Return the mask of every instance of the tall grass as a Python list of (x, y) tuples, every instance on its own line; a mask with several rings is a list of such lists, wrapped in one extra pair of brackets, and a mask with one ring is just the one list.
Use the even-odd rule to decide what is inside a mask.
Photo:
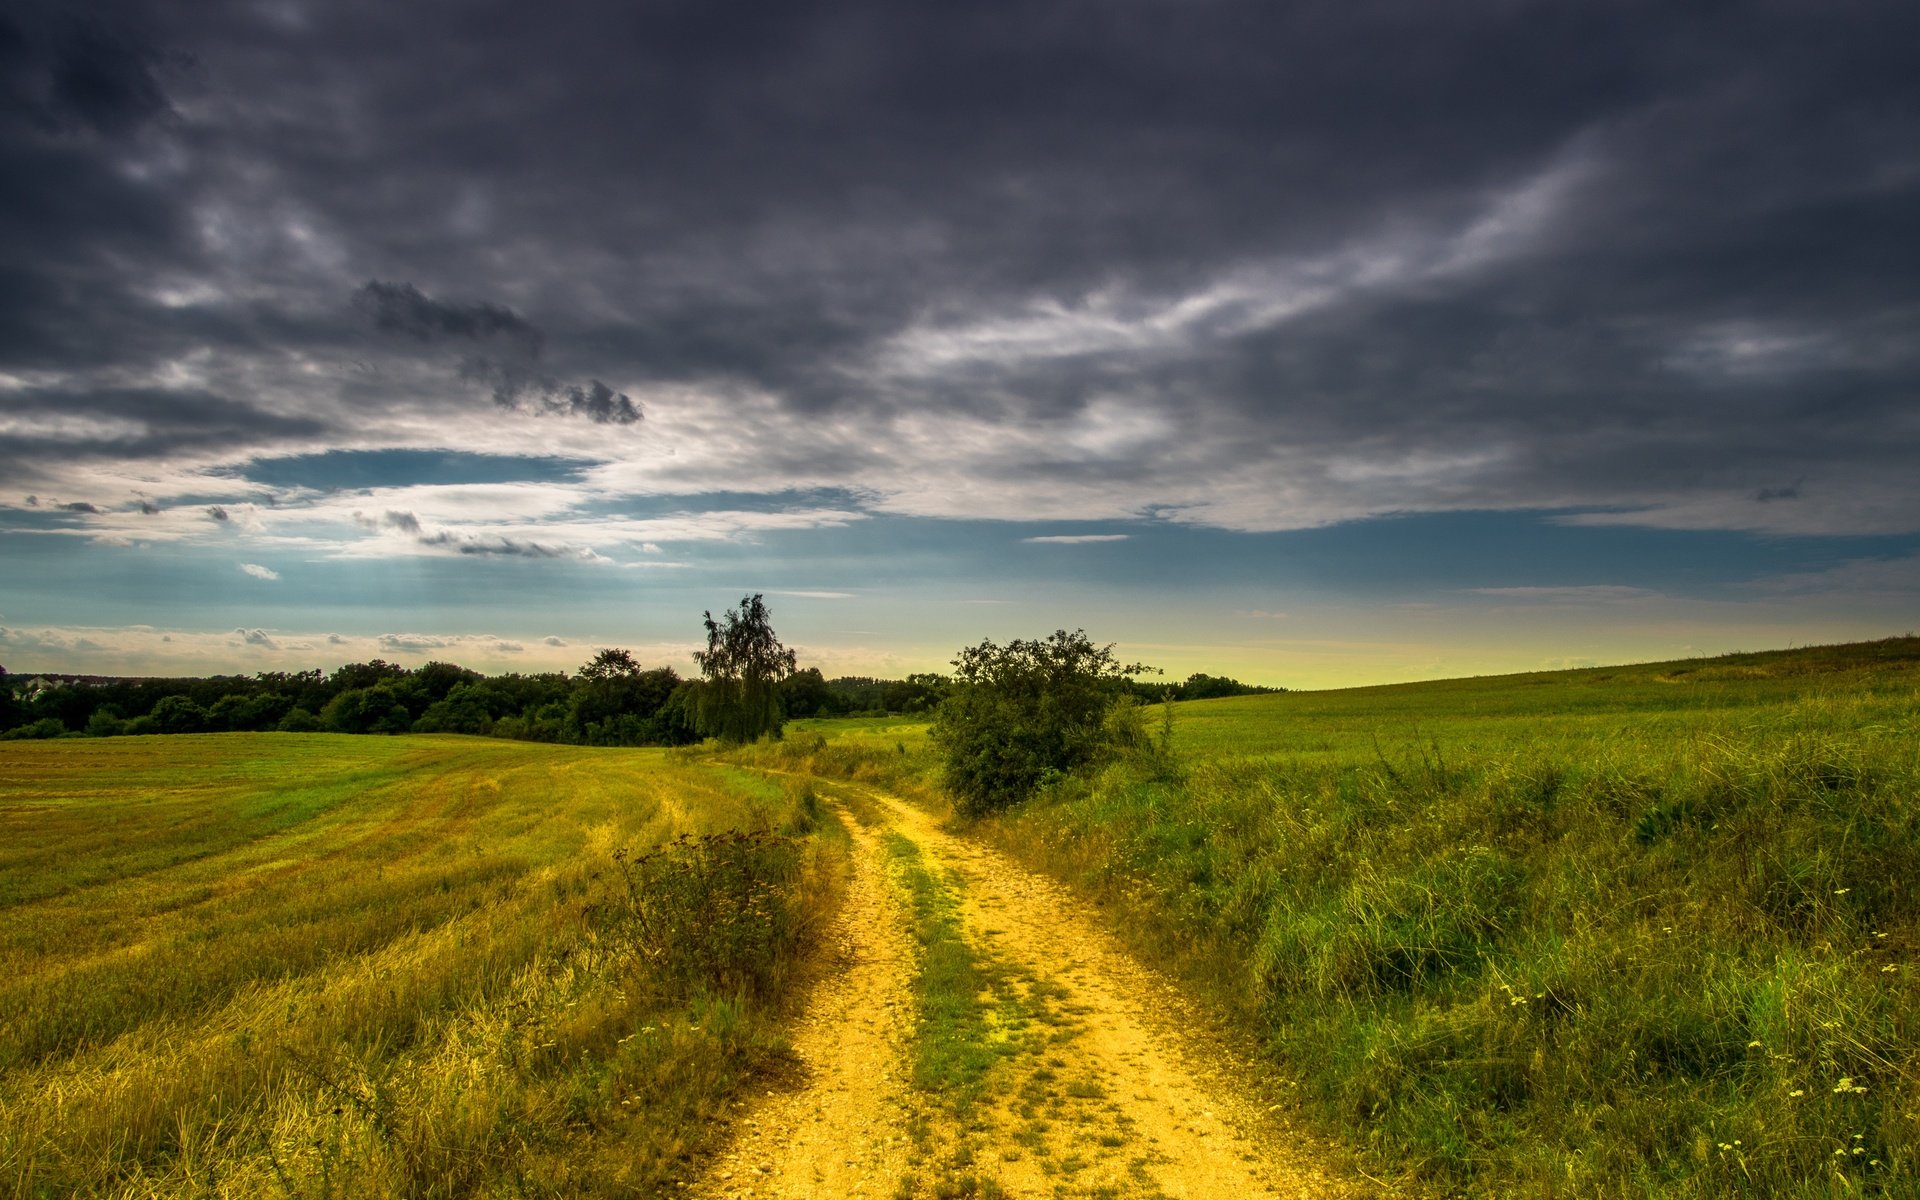
[[(1188, 705), (1203, 746), (1177, 781), (1122, 767), (1056, 788), (1043, 802), (981, 828), (1011, 849), (1051, 867), (1109, 906), (1145, 953), (1180, 967), (1256, 1032), (1322, 1119), (1365, 1143), (1388, 1168), (1478, 1195), (1831, 1197), (1920, 1193), (1920, 701), (1907, 660), (1716, 679), (1710, 694), (1669, 685), (1541, 677), (1383, 690), (1369, 731), (1365, 695), (1288, 696)], [(1239, 756), (1221, 751), (1237, 725)]]
[[(818, 814), (781, 795), (744, 795), (718, 775), (656, 751), (598, 751), (450, 738), (383, 739), (225, 735), (87, 743), (10, 743), (0, 753), (5, 894), (0, 896), (0, 1194), (24, 1196), (402, 1196), (652, 1194), (685, 1172), (729, 1095), (780, 1052), (777, 1021), (833, 894), (838, 850), (807, 832)], [(750, 873), (752, 905), (716, 914), (633, 878), (633, 856), (714, 880)], [(679, 923), (714, 937), (660, 941), (647, 921)], [(732, 956), (719, 972), (698, 951), (725, 942)]]

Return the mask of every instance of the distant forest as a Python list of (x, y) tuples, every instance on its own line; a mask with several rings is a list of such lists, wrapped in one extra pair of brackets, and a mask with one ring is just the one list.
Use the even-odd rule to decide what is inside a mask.
[[(692, 696), (699, 680), (685, 679), (670, 667), (640, 668), (625, 651), (606, 650), (575, 672), (486, 675), (449, 663), (431, 662), (414, 669), (377, 659), (336, 669), (198, 678), (137, 678), (51, 674), (11, 676), (0, 666), (0, 739), (255, 731), (368, 733), (459, 733), (535, 741), (608, 746), (671, 746), (698, 742)], [(927, 713), (940, 703), (950, 686), (946, 675), (914, 674), (898, 680), (854, 676), (826, 679), (816, 667), (794, 671), (778, 685), (786, 719)], [(1134, 682), (1134, 693), (1144, 703), (1281, 691), (1196, 673), (1183, 682)]]

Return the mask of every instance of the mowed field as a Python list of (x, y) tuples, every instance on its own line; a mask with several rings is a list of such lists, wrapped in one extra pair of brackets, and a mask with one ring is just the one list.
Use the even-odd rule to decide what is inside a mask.
[[(633, 1192), (668, 1186), (710, 1129), (714, 1109), (771, 1055), (807, 927), (832, 909), (834, 847), (806, 834), (812, 818), (780, 787), (657, 751), (581, 749), (463, 738), (237, 735), (9, 743), (0, 754), (0, 1195), (403, 1196)], [(754, 901), (780, 907), (779, 939), (727, 947), (742, 961), (716, 965), (683, 939), (639, 936), (625, 851), (726, 828), (768, 832), (714, 854), (766, 858)], [(696, 849), (682, 849), (676, 879), (728, 885)], [(697, 936), (720, 918), (692, 903), (682, 915)]]

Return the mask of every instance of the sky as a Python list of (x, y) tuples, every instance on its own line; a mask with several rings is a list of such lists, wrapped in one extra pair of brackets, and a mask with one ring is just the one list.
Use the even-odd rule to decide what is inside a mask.
[(1112, 0), (1016, 3), (205, 0), (194, 3), (13, 3), (0, 17), (0, 663), (12, 671), (194, 675), (444, 659), (486, 671), (575, 669), (602, 645), (689, 671), (702, 617), (764, 592), (781, 638), (829, 675), (941, 670), (962, 645), (1082, 628), (1129, 660), (1311, 688), (1889, 637), (1920, 626), (1920, 8), (1910, 3)]

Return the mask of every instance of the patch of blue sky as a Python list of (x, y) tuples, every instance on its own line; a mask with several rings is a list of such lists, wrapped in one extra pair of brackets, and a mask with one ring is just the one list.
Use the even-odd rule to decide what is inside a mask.
[[(68, 538), (13, 535), (0, 538), (0, 552), (14, 569), (0, 593), (0, 609), (10, 624), (115, 626), (140, 623), (168, 628), (217, 629), (241, 625), (372, 634), (405, 628), (559, 633), (680, 628), (680, 637), (697, 632), (699, 607), (722, 602), (724, 588), (677, 596), (678, 585), (661, 579), (667, 572), (622, 571), (608, 564), (500, 556), (408, 556), (379, 559), (327, 559), (244, 546), (176, 545), (153, 549), (75, 544)], [(243, 562), (267, 568), (279, 578), (263, 579), (242, 570)]]
[[(1380, 518), (1306, 530), (1251, 534), (1152, 522), (1024, 523), (879, 517), (853, 525), (762, 535), (753, 543), (698, 549), (706, 562), (756, 560), (766, 576), (794, 586), (844, 589), (923, 582), (988, 590), (1015, 584), (1074, 584), (1179, 594), (1219, 588), (1284, 586), (1293, 589), (1379, 597), (1426, 596), (1488, 588), (1612, 586), (1699, 596), (1726, 596), (1754, 579), (1827, 569), (1853, 559), (1894, 556), (1920, 549), (1917, 537), (1789, 537), (1607, 526), (1565, 526), (1538, 512), (1465, 512)], [(1030, 541), (1036, 537), (1117, 537), (1106, 541)]]
[(0, 526), (8, 530), (30, 531), (35, 533), (81, 527), (85, 524), (83, 514), (48, 505), (34, 508), (11, 509), (0, 515)]

